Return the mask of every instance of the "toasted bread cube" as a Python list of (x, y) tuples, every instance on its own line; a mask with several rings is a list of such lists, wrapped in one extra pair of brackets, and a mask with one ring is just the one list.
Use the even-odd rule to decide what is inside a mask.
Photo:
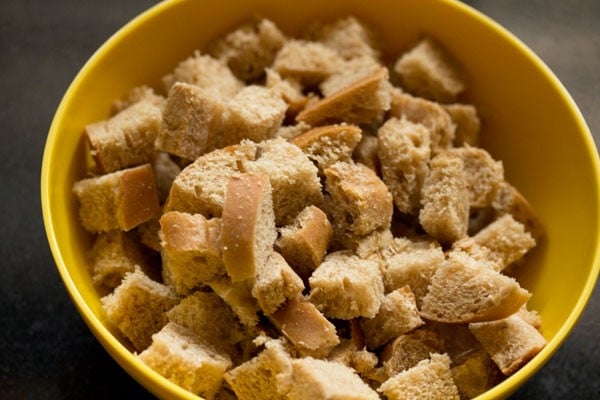
[(141, 224), (136, 228), (136, 232), (139, 242), (149, 249), (150, 249), (156, 252), (162, 251), (161, 240), (159, 236), (160, 228), (159, 218), (154, 218)]
[(261, 86), (251, 85), (245, 87), (237, 93), (235, 97), (228, 103), (222, 115), (222, 128), (224, 144), (229, 145), (236, 144), (244, 139), (248, 139), (258, 142), (274, 137), (284, 118), (287, 105), (276, 92)]
[(163, 376), (184, 389), (201, 396), (208, 400), (212, 400), (222, 384), (223, 373), (231, 367), (231, 360), (225, 355), (218, 352), (208, 345), (189, 330), (177, 324), (170, 322), (162, 330), (153, 336), (151, 346), (138, 355), (139, 359)]
[(408, 285), (401, 288), (397, 289), (386, 295), (376, 316), (371, 319), (362, 319), (360, 324), (365, 336), (366, 345), (370, 349), (376, 349), (385, 344), (392, 339), (400, 335), (410, 331), (424, 324), (418, 313), (415, 297)]
[(535, 240), (530, 233), (526, 232), (524, 225), (518, 222), (509, 214), (505, 214), (484, 228), (472, 237), (466, 238), (454, 243), (453, 248), (462, 250), (478, 260), (491, 263), (496, 271), (501, 271), (511, 264), (521, 259), (536, 244)]
[(245, 142), (237, 145), (215, 150), (200, 157), (193, 163), (184, 168), (174, 181), (164, 211), (178, 211), (190, 213), (199, 213), (208, 218), (213, 217), (221, 217), (224, 202), (226, 185), (230, 177), (243, 172), (242, 165), (245, 161), (254, 160), (256, 153), (256, 145), (251, 142)]
[(161, 128), (157, 136), (155, 145), (157, 149), (173, 154), (188, 160), (195, 160), (203, 154), (213, 150), (218, 146), (217, 140), (221, 133), (221, 117), (226, 106), (221, 99), (215, 97), (211, 92), (194, 85), (182, 82), (176, 82), (170, 89), (163, 115), (163, 120)]
[(378, 391), (386, 396), (390, 400), (401, 400), (405, 399), (418, 400), (447, 400), (451, 399), (456, 400), (460, 399), (457, 387), (455, 386), (450, 369), (450, 358), (445, 354), (431, 354), (431, 359), (420, 361), (417, 365), (392, 377), (386, 381), (379, 387)]
[(302, 355), (318, 357), (326, 357), (335, 346), (339, 344), (340, 340), (336, 333), (335, 326), (323, 316), (323, 314), (311, 303), (299, 297), (300, 298), (290, 299), (279, 308), (276, 312), (269, 316), (271, 320), (276, 327), (294, 346)]
[(420, 306), (423, 298), (427, 293), (431, 278), (435, 272), (439, 264), (444, 261), (445, 257), (441, 247), (436, 241), (414, 241), (404, 238), (395, 238), (395, 245), (402, 248), (385, 257), (386, 265), (383, 276), (386, 292), (390, 292), (403, 286), (408, 285), (415, 296), (417, 305)]
[(224, 376), (224, 378), (234, 391), (238, 400), (285, 400), (287, 398), (280, 382), (283, 377), (288, 376), (291, 372), (291, 368), (292, 358), (281, 340), (270, 340), (265, 343), (265, 349), (260, 352), (257, 356), (229, 371)]
[(225, 63), (208, 55), (202, 55), (197, 50), (192, 56), (180, 62), (176, 67), (172, 73), (165, 75), (162, 80), (166, 94), (176, 82), (182, 82), (198, 86), (202, 88), (213, 95), (213, 97), (225, 100), (232, 98), (236, 93), (242, 89), (243, 83), (236, 78)]
[(300, 295), (304, 288), (304, 284), (302, 280), (279, 253), (273, 251), (264, 264), (258, 268), (256, 278), (252, 290), (252, 294), (257, 300), (261, 308), (265, 315), (273, 314), (286, 300), (295, 298)]
[(278, 73), (272, 69), (268, 68), (266, 71), (266, 75), (265, 86), (270, 89), (281, 97), (287, 105), (286, 115), (295, 115), (305, 107), (309, 99), (310, 98), (302, 93), (302, 86), (299, 82), (292, 78), (283, 79)]
[(529, 310), (526, 303), (517, 313), (520, 317), (538, 330), (541, 330), (542, 324), (542, 320), (540, 314), (535, 310)]
[(280, 235), (275, 244), (281, 254), (289, 264), (303, 279), (307, 279), (314, 270), (320, 265), (324, 258), (333, 233), (331, 225), (325, 213), (315, 206), (309, 206), (296, 216), (291, 225), (280, 228)]
[(344, 58), (348, 60), (365, 56), (376, 58), (379, 56), (373, 34), (367, 26), (353, 16), (343, 18), (339, 19), (332, 23), (314, 27), (309, 37), (334, 50)]
[(146, 100), (149, 100), (153, 103), (160, 107), (164, 106), (165, 99), (162, 95), (157, 95), (151, 87), (145, 85), (141, 85), (130, 90), (124, 97), (113, 102), (112, 108), (115, 115), (116, 114), (131, 106), (136, 103)]
[(435, 332), (426, 328), (420, 328), (399, 336), (387, 345), (386, 345), (381, 353), (381, 358), (383, 365), (384, 377), (390, 378), (401, 372), (409, 369), (417, 365), (420, 361), (428, 359), (431, 353), (438, 353), (443, 351), (444, 347), (443, 339)]
[(85, 133), (91, 148), (91, 153), (101, 170), (106, 173), (150, 162), (154, 149), (154, 142), (159, 130), (162, 117), (161, 107), (151, 100), (142, 100), (125, 109), (107, 120), (97, 122), (86, 126)]
[(340, 363), (355, 370), (357, 372), (362, 376), (371, 375), (374, 371), (379, 361), (377, 355), (364, 349), (364, 344), (362, 347), (356, 345), (352, 339), (342, 339), (340, 344), (334, 348), (327, 358), (327, 360)]
[(361, 79), (370, 75), (381, 68), (382, 64), (371, 56), (365, 55), (364, 56), (358, 57), (342, 62), (338, 71), (337, 71), (325, 79), (319, 86), (322, 94), (326, 97), (330, 96), (341, 90), (345, 89)]
[(385, 111), (390, 110), (391, 96), (391, 86), (388, 79), (388, 72), (386, 68), (382, 67), (327, 97), (309, 106), (297, 115), (296, 120), (313, 126), (344, 122), (358, 125), (375, 123), (381, 120)]
[(83, 227), (90, 232), (106, 232), (116, 229), (127, 231), (151, 219), (157, 215), (160, 209), (158, 197), (152, 167), (148, 164), (127, 169), (96, 177), (80, 180), (74, 184), (73, 189), (80, 203), (79, 212)]
[(463, 159), (465, 177), (469, 193), (469, 203), (470, 207), (486, 207), (491, 205), (501, 187), (504, 180), (504, 171), (502, 162), (494, 160), (486, 150), (466, 145), (466, 146), (449, 150), (449, 153), (456, 155)]
[(453, 142), (453, 146), (457, 147), (465, 145), (477, 146), (479, 143), (479, 136), (481, 125), (477, 110), (473, 105), (467, 104), (454, 103), (452, 104), (442, 105), (443, 109), (449, 114), (452, 121), (456, 126), (455, 135)]
[(393, 203), (392, 196), (384, 182), (369, 168), (360, 164), (338, 162), (323, 171), (326, 178), (326, 188), (331, 198), (332, 204), (330, 208), (333, 217), (334, 231), (348, 231), (358, 235), (366, 235), (380, 228), (389, 228), (393, 211)]
[(480, 322), (504, 318), (518, 311), (522, 305), (526, 303), (531, 296), (529, 292), (521, 287), (515, 279), (501, 274), (488, 266), (459, 251), (453, 251), (446, 260), (439, 265), (431, 280), (428, 293), (422, 300), (421, 316), (431, 320), (449, 323)]
[(221, 240), (223, 251), (223, 260), (227, 273), (233, 282), (238, 282), (255, 277), (258, 269), (262, 268), (273, 248), (277, 236), (273, 208), (271, 184), (267, 175), (246, 173), (230, 178), (226, 188), (221, 235)]
[(258, 313), (260, 308), (256, 300), (251, 294), (253, 284), (252, 280), (248, 280), (237, 282), (232, 282), (227, 279), (221, 279), (212, 281), (208, 284), (213, 291), (231, 308), (244, 326), (252, 328), (256, 326), (258, 322)]
[(445, 152), (439, 154), (430, 161), (430, 169), (425, 179), (421, 194), (422, 207), (419, 213), (419, 221), (426, 232), (434, 238), (445, 244), (451, 243), (466, 236), (469, 222), (469, 195), (462, 158)]
[(136, 266), (144, 266), (146, 262), (145, 258), (137, 241), (127, 233), (119, 230), (114, 230), (104, 233), (100, 233), (96, 238), (90, 253), (90, 264), (92, 276), (92, 280), (97, 287), (111, 290), (118, 286), (126, 273), (133, 272)]
[(481, 350), (473, 351), (467, 354), (465, 360), (458, 364), (454, 364), (451, 369), (453, 379), (462, 398), (466, 398), (471, 399), (476, 397), (483, 393), (497, 384), (502, 380), (502, 374), (485, 350)]
[(280, 226), (289, 223), (306, 207), (312, 204), (320, 204), (322, 200), (321, 184), (318, 176), (317, 169), (300, 149), (281, 138), (277, 138), (257, 144), (258, 155), (254, 162), (245, 163), (246, 172), (267, 174), (273, 189), (273, 205), (275, 214), (276, 224)]
[(316, 359), (309, 357), (305, 358), (292, 360), (292, 372), (289, 377), (287, 398), (291, 400), (302, 400), (306, 399), (323, 400), (333, 399), (356, 400), (378, 400), (379, 396), (358, 376), (354, 370), (340, 363)]
[(307, 86), (315, 85), (339, 69), (342, 60), (338, 54), (334, 51), (317, 42), (310, 42), (302, 40), (290, 40), (285, 43), (276, 56), (272, 66), (272, 68), (285, 78), (292, 78)]
[(546, 340), (535, 328), (518, 315), (512, 315), (507, 318), (488, 322), (473, 323), (469, 324), (469, 329), (490, 355), (492, 359), (498, 366), (504, 375), (511, 375), (532, 358), (546, 345)]
[(245, 25), (231, 32), (214, 44), (210, 52), (213, 56), (227, 64), (235, 76), (243, 81), (253, 81), (259, 79), (265, 75), (265, 68), (271, 65), (276, 55), (284, 44), (286, 40), (285, 36), (273, 22), (267, 19), (262, 19), (256, 23)]
[(197, 291), (192, 294), (182, 299), (181, 302), (169, 310), (166, 314), (170, 322), (175, 323), (188, 329), (205, 342), (222, 354), (226, 354), (234, 360), (240, 351), (235, 346), (245, 338), (244, 328), (238, 320), (234, 312), (218, 295), (213, 292), (203, 292)]
[(538, 241), (545, 235), (545, 228), (531, 205), (527, 200), (518, 190), (508, 182), (504, 182), (497, 194), (496, 198), (493, 202), (492, 206), (498, 215), (511, 214), (516, 221), (522, 223), (535, 240)]
[(431, 153), (430, 146), (430, 135), (427, 129), (423, 125), (413, 123), (405, 119), (390, 118), (379, 128), (377, 136), (378, 140), (377, 153), (381, 167), (382, 178), (390, 190), (394, 199), (394, 203), (400, 212), (408, 214), (416, 214), (420, 208), (421, 192), (428, 169), (428, 164)]
[(119, 286), (110, 294), (101, 299), (102, 305), (106, 313), (107, 318), (111, 325), (115, 326), (132, 344), (137, 351), (142, 351), (151, 344), (153, 334), (159, 331), (168, 321), (166, 312), (180, 301), (178, 296), (168, 287), (152, 280), (139, 269), (134, 272), (127, 273)]
[(348, 251), (341, 251), (328, 254), (324, 262), (315, 270), (309, 280), (311, 290), (310, 299), (327, 317), (341, 319), (350, 319), (359, 317), (372, 318), (376, 316), (384, 299), (384, 289), (378, 261), (372, 260), (363, 260)]
[(174, 288), (178, 294), (187, 295), (204, 284), (226, 275), (221, 253), (219, 238), (221, 230), (221, 219), (208, 220), (200, 214), (190, 214), (173, 211), (163, 214), (160, 220), (161, 252), (163, 264), (163, 280)]
[(378, 138), (375, 136), (363, 135), (360, 141), (357, 145), (353, 153), (353, 158), (356, 163), (360, 163), (368, 167), (381, 176), (380, 169), (381, 171), (380, 161), (378, 155)]
[(402, 55), (395, 63), (394, 69), (401, 79), (402, 87), (415, 95), (440, 102), (454, 102), (459, 94), (465, 90), (466, 86), (463, 80), (463, 73), (458, 65), (442, 47), (432, 39), (426, 37), (410, 50)]
[(422, 124), (429, 132), (430, 138), (429, 142), (433, 153), (449, 148), (453, 143), (455, 136), (456, 126), (448, 114), (440, 104), (420, 98), (409, 95), (398, 90), (393, 90), (390, 112), (390, 115), (397, 118), (405, 118), (409, 121), (418, 124)]
[(366, 259), (373, 258), (378, 259), (382, 259), (383, 255), (388, 247), (391, 246), (394, 241), (393, 235), (390, 229), (379, 229), (364, 237), (348, 249), (352, 251), (361, 258)]
[(325, 169), (339, 161), (346, 162), (351, 161), (352, 153), (359, 142), (362, 136), (360, 127), (352, 125), (339, 124), (341, 125), (331, 125), (315, 128), (296, 136), (289, 141), (300, 148), (316, 164), (321, 172)]

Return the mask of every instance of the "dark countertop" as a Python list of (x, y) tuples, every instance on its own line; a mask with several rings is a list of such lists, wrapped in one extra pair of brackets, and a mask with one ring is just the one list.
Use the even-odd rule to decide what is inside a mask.
[[(88, 330), (70, 300), (57, 272), (47, 244), (40, 210), (39, 187), (41, 158), (49, 125), (63, 93), (86, 60), (112, 33), (138, 13), (155, 2), (148, 0), (61, 1), (1, 0), (0, 5), (0, 94), (0, 128), (1, 132), (0, 159), (2, 227), (0, 231), (0, 299), (0, 399), (112, 399), (118, 386), (119, 398), (151, 399), (151, 395), (132, 379), (113, 361)], [(553, 70), (575, 99), (600, 144), (600, 2), (596, 0), (557, 1), (474, 0), (467, 2), (497, 20), (531, 47)], [(600, 399), (600, 291), (598, 285), (585, 312), (569, 338), (542, 370), (515, 394), (513, 398), (570, 399)]]

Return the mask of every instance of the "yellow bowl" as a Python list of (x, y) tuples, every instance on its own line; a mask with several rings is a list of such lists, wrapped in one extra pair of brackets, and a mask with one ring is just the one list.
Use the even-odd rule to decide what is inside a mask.
[(507, 178), (519, 188), (532, 203), (547, 227), (547, 240), (519, 270), (517, 277), (534, 295), (530, 303), (543, 317), (543, 333), (549, 342), (544, 350), (523, 368), (499, 385), (478, 398), (483, 399), (505, 398), (536, 372), (560, 346), (578, 319), (593, 289), (599, 270), (599, 161), (593, 139), (579, 110), (557, 78), (523, 43), (493, 21), (461, 3), (447, 0), (382, 0), (367, 2), (360, 0), (305, 0), (301, 2), (222, 0), (218, 2), (198, 1), (171, 1), (158, 4), (129, 23), (104, 44), (82, 69), (67, 91), (57, 111), (50, 129), (43, 158), (41, 188), (43, 215), (48, 238), (59, 271), (76, 306), (93, 333), (112, 356), (130, 375), (159, 397), (188, 399), (197, 398), (155, 373), (135, 358), (108, 327), (96, 292), (87, 271), (85, 257), (91, 238), (80, 228), (72, 184), (83, 176), (86, 161), (82, 133), (85, 124), (108, 117), (111, 103), (135, 86), (146, 83), (159, 87), (159, 79), (196, 48), (201, 49), (211, 40), (256, 14), (271, 18), (289, 35), (299, 34), (308, 23), (316, 19), (325, 20), (352, 14), (374, 27), (389, 55), (397, 54), (424, 32), (433, 35), (463, 64), (471, 82), (467, 99), (479, 108), (483, 121), (482, 143), (495, 158), (503, 160)]

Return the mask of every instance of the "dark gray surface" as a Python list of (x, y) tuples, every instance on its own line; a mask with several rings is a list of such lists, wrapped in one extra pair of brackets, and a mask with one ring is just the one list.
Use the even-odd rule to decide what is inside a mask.
[[(39, 195), (39, 173), (44, 142), (54, 112), (65, 90), (79, 69), (96, 48), (124, 23), (155, 2), (143, 0), (33, 1), (1, 0), (0, 5), (0, 127), (2, 141), (0, 145), (0, 207), (3, 224), (0, 230), (0, 381), (0, 399), (58, 399), (153, 398), (114, 362), (97, 342), (83, 322), (69, 298), (57, 272), (47, 245), (41, 217)], [(598, 142), (600, 131), (600, 3), (596, 0), (554, 1), (467, 1), (501, 23), (525, 42), (550, 66), (577, 102)], [(597, 288), (578, 325), (563, 346), (541, 371), (515, 394), (514, 398), (563, 399), (600, 399), (600, 292)]]

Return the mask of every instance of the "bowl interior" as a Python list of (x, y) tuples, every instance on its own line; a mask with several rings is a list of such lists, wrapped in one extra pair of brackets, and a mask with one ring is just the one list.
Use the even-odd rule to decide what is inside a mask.
[(75, 303), (91, 330), (110, 353), (131, 375), (160, 397), (194, 398), (138, 362), (118, 340), (117, 334), (105, 326), (105, 317), (85, 265), (91, 238), (80, 226), (77, 215), (77, 205), (71, 190), (73, 183), (84, 176), (86, 160), (82, 131), (86, 124), (108, 117), (112, 102), (137, 85), (150, 84), (159, 90), (161, 77), (196, 49), (203, 49), (209, 41), (256, 15), (270, 18), (288, 35), (298, 35), (312, 20), (329, 20), (348, 15), (355, 15), (374, 28), (383, 45), (383, 50), (391, 59), (425, 33), (437, 38), (465, 68), (469, 78), (469, 89), (463, 100), (477, 106), (483, 122), (482, 144), (497, 159), (503, 160), (507, 178), (529, 199), (547, 228), (547, 238), (515, 273), (522, 285), (534, 293), (530, 306), (539, 311), (543, 320), (543, 334), (550, 342), (540, 355), (508, 380), (480, 397), (484, 399), (506, 397), (541, 366), (562, 342), (578, 318), (592, 290), (598, 273), (599, 169), (596, 149), (588, 129), (575, 104), (555, 77), (525, 46), (496, 24), (459, 2), (427, 0), (380, 0), (375, 3), (356, 0), (285, 2), (262, 0), (251, 2), (222, 0), (218, 3), (187, 1), (161, 3), (139, 17), (122, 29), (99, 50), (77, 76), (62, 101), (51, 127), (44, 155), (42, 174), (42, 203), (47, 234), (58, 268)]

